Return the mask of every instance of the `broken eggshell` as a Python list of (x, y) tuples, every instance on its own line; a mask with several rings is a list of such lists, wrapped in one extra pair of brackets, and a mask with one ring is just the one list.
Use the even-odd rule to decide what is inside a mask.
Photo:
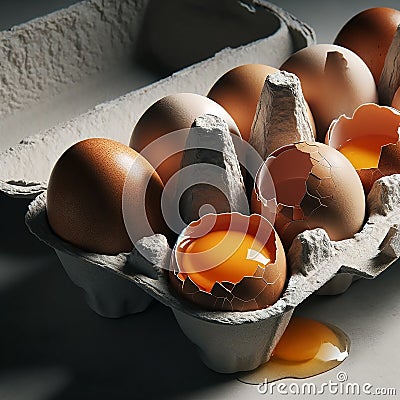
[[(177, 293), (171, 286), (165, 273), (169, 266), (171, 252), (165, 237), (158, 235), (143, 238), (136, 242), (132, 253), (109, 256), (85, 253), (60, 239), (51, 229), (47, 221), (45, 193), (33, 200), (26, 215), (26, 223), (33, 234), (55, 249), (71, 279), (89, 294), (88, 304), (101, 315), (117, 317), (144, 310), (153, 298), (170, 307), (185, 335), (195, 344), (201, 358), (208, 367), (218, 372), (229, 373), (253, 369), (268, 361), (288, 323), (295, 307), (322, 287), (324, 291), (332, 289), (331, 278), (338, 279), (344, 274), (370, 279), (379, 275), (400, 256), (400, 174), (381, 178), (375, 182), (368, 198), (369, 217), (361, 232), (350, 239), (332, 243), (322, 228), (304, 232), (296, 237), (287, 255), (291, 271), (287, 286), (280, 299), (269, 307), (254, 311), (207, 311), (195, 306)], [(339, 283), (334, 285), (339, 292), (345, 290)]]
[[(298, 237), (298, 245), (294, 247), (290, 256), (299, 261), (293, 265), (303, 264), (309, 266), (302, 269), (298, 268), (293, 270), (284, 293), (274, 304), (268, 307), (252, 311), (210, 311), (197, 307), (177, 293), (171, 285), (163, 271), (168, 265), (154, 263), (154, 268), (159, 276), (155, 279), (139, 274), (135, 275), (134, 281), (147, 292), (163, 303), (171, 308), (181, 328), (187, 337), (195, 344), (201, 358), (208, 367), (215, 371), (223, 373), (232, 373), (240, 371), (251, 370), (268, 361), (274, 348), (278, 342), (288, 323), (295, 307), (329, 280), (340, 268), (340, 260), (336, 258), (330, 241), (325, 232), (321, 229), (305, 232), (306, 238)], [(134, 258), (138, 264), (140, 259)], [(144, 242), (150, 238), (143, 238)], [(307, 247), (308, 242), (312, 244)]]
[[(249, 311), (264, 308), (276, 302), (281, 294), (286, 283), (286, 259), (284, 249), (278, 236), (270, 222), (262, 216), (255, 214), (248, 216), (238, 213), (225, 213), (221, 214), (207, 214), (198, 220), (188, 225), (180, 235), (174, 248), (171, 257), (169, 277), (172, 285), (178, 293), (193, 303), (207, 310), (232, 311)], [(264, 266), (260, 261), (253, 276), (243, 276), (239, 282), (224, 281), (216, 281), (210, 291), (200, 288), (188, 272), (184, 270), (183, 257), (188, 254), (181, 250), (184, 244), (191, 240), (203, 237), (209, 233), (220, 231), (229, 236), (229, 232), (239, 232), (243, 237), (247, 234), (254, 238), (254, 243), (261, 243), (266, 248), (271, 258)], [(228, 248), (229, 257), (236, 252), (239, 248)], [(227, 248), (217, 250), (220, 254), (226, 252)], [(208, 270), (218, 266), (213, 264)], [(200, 274), (204, 271), (196, 271), (196, 274)], [(196, 257), (199, 253), (189, 256)], [(256, 251), (262, 252), (262, 248)], [(249, 253), (250, 248), (247, 253), (247, 258)], [(202, 266), (205, 270), (207, 266)]]
[(389, 107), (372, 104), (363, 104), (356, 109), (351, 118), (344, 115), (333, 121), (330, 127), (327, 135), (329, 146), (339, 150), (347, 143), (353, 140), (363, 139), (362, 145), (365, 146), (367, 138), (382, 137), (383, 146), (372, 146), (367, 149), (369, 153), (376, 154), (377, 165), (369, 167), (356, 168), (359, 175), (366, 193), (369, 192), (374, 182), (381, 177), (393, 174), (400, 173), (400, 144), (399, 140), (400, 118), (400, 111)]
[[(263, 215), (270, 214), (270, 207), (276, 207), (276, 214), (275, 227), (287, 251), (295, 237), (300, 232), (316, 228), (325, 228), (331, 240), (340, 240), (352, 237), (361, 229), (365, 216), (365, 198), (361, 182), (355, 170), (349, 161), (338, 151), (324, 144), (316, 142), (300, 142), (281, 147), (270, 155), (260, 169), (256, 177), (251, 204), (251, 211)], [(264, 181), (264, 175), (271, 176), (275, 186), (276, 200), (270, 197), (270, 189)]]
[(360, 104), (378, 101), (378, 94), (372, 73), (361, 58), (350, 50), (340, 46), (328, 44), (317, 44), (297, 51), (284, 62), (280, 69), (296, 74), (300, 79), (304, 96), (309, 105), (315, 121), (318, 141), (323, 142), (331, 121), (343, 114), (351, 114)]
[(341, 260), (342, 266), (339, 272), (316, 293), (324, 295), (333, 295), (345, 292), (353, 282), (361, 278), (372, 279), (376, 277), (400, 257), (400, 174), (396, 174), (379, 178), (373, 185), (367, 197), (367, 204), (369, 212), (369, 218), (361, 231), (356, 234), (353, 238), (333, 243), (333, 247)]
[[(279, 65), (291, 52), (315, 42), (315, 34), (312, 28), (284, 10), (264, 0), (252, 4), (243, 2), (200, 2), (189, 0), (175, 1), (163, 4), (157, 1), (117, 0), (104, 1), (90, 0), (31, 21), (11, 31), (5, 29), (0, 36), (0, 60), (2, 71), (9, 71), (1, 85), (4, 101), (0, 102), (2, 144), (6, 147), (13, 145), (12, 149), (3, 152), (0, 157), (0, 191), (14, 197), (34, 197), (46, 189), (51, 168), (63, 152), (77, 141), (95, 136), (109, 137), (126, 144), (138, 119), (150, 104), (168, 94), (183, 92), (205, 94), (216, 79), (230, 68), (247, 62)], [(172, 35), (179, 35), (182, 30), (182, 13), (194, 16), (188, 23), (195, 23), (194, 30), (186, 31), (179, 44), (157, 34), (157, 30), (148, 30), (150, 26), (157, 27), (157, 20), (165, 26), (174, 26)], [(211, 19), (213, 28), (222, 33), (221, 42), (210, 44), (202, 35), (213, 36), (209, 28)], [(150, 56), (149, 65), (143, 57), (130, 57), (133, 53), (138, 55), (144, 52)], [(143, 72), (132, 77), (132, 62)], [(74, 102), (69, 100), (76, 89), (81, 94)], [(259, 30), (249, 30), (246, 24), (258, 25)], [(29, 54), (29, 68), (24, 66), (25, 54)], [(42, 109), (39, 118), (32, 118), (32, 113)], [(242, 29), (231, 31), (228, 27), (241, 25)], [(217, 17), (223, 9), (227, 11), (222, 19)], [(179, 50), (182, 43), (187, 47), (188, 52)], [(160, 13), (160, 7), (168, 11), (165, 16)], [(58, 98), (49, 101), (50, 92)], [(160, 65), (150, 60), (163, 59)], [(164, 69), (168, 63), (171, 67), (170, 73)], [(82, 58), (82, 62), (77, 69), (77, 60)], [(184, 63), (176, 64), (176, 56)], [(181, 70), (182, 64), (188, 67)], [(27, 135), (31, 135), (18, 144)], [(145, 32), (151, 33), (152, 39)]]

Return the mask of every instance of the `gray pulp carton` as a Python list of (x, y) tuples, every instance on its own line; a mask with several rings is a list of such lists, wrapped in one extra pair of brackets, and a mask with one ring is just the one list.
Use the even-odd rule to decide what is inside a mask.
[(26, 219), (26, 223), (33, 234), (55, 249), (71, 279), (86, 292), (89, 305), (100, 315), (115, 317), (142, 311), (154, 298), (171, 308), (182, 330), (197, 347), (201, 358), (207, 366), (216, 371), (227, 373), (253, 369), (267, 361), (289, 321), (295, 307), (310, 295), (319, 290), (340, 271), (364, 278), (375, 278), (400, 256), (400, 175), (393, 175), (376, 180), (368, 197), (369, 218), (362, 230), (351, 239), (335, 242), (330, 241), (324, 229), (306, 231), (297, 236), (289, 250), (288, 257), (291, 273), (286, 290), (274, 305), (260, 310), (243, 312), (216, 312), (204, 311), (190, 304), (179, 296), (170, 286), (165, 274), (171, 251), (164, 236), (156, 235), (138, 240), (132, 253), (113, 256), (86, 253), (65, 242), (52, 232), (47, 220), (46, 209), (46, 193), (41, 194), (30, 204)]
[[(279, 299), (269, 307), (253, 311), (205, 311), (193, 305), (176, 293), (168, 281), (166, 273), (169, 267), (171, 251), (164, 236), (158, 235), (143, 238), (136, 242), (132, 252), (111, 256), (87, 253), (63, 241), (52, 231), (47, 219), (46, 208), (46, 192), (41, 194), (30, 204), (26, 219), (26, 223), (33, 234), (56, 250), (59, 257), (71, 279), (86, 292), (88, 305), (102, 316), (117, 317), (144, 310), (153, 298), (172, 308), (177, 321), (185, 334), (198, 348), (200, 356), (206, 365), (215, 371), (227, 373), (254, 369), (269, 359), (274, 348), (285, 329), (295, 308), (306, 298), (316, 292), (344, 291), (355, 278), (375, 278), (400, 256), (400, 175), (392, 175), (381, 178), (375, 182), (367, 198), (368, 218), (361, 231), (352, 238), (335, 242), (331, 241), (323, 229), (305, 231), (296, 237), (287, 255), (290, 268), (289, 279), (286, 289)], [(230, 137), (227, 125), (217, 117), (206, 115), (196, 119), (189, 135), (197, 129), (205, 129), (205, 134), (198, 135), (197, 139), (210, 137), (224, 146), (232, 145), (232, 152), (224, 151), (224, 160), (218, 171), (229, 186), (234, 182), (238, 185), (244, 185), (238, 177), (240, 175), (237, 157), (233, 149), (233, 142), (224, 140)], [(293, 137), (302, 136), (302, 125), (308, 131), (307, 125), (295, 124)], [(199, 154), (190, 153), (191, 160), (201, 161)], [(279, 74), (266, 79), (266, 84), (279, 78)], [(200, 142), (191, 151), (204, 151)], [(215, 163), (222, 163), (218, 157), (214, 157)], [(300, 116), (295, 107), (292, 114)], [(293, 96), (300, 96), (295, 90)], [(236, 197), (240, 194), (232, 192)]]
[[(278, 67), (291, 53), (315, 42), (313, 30), (282, 9), (264, 0), (243, 2), (234, 0), (219, 2), (212, 0), (173, 0), (167, 2), (158, 0), (89, 0), (0, 33), (0, 75), (4, 77), (0, 90), (4, 101), (0, 105), (1, 152), (0, 157), (0, 190), (10, 196), (31, 198), (44, 191), (53, 165), (62, 153), (74, 143), (89, 137), (106, 137), (128, 144), (134, 126), (141, 115), (153, 102), (166, 95), (178, 92), (191, 92), (205, 95), (216, 80), (225, 72), (238, 65), (248, 63), (262, 63)], [(222, 11), (225, 18), (218, 18)]]
[[(103, 136), (127, 143), (133, 128), (140, 115), (152, 102), (171, 92), (188, 91), (205, 94), (214, 81), (227, 70), (242, 63), (259, 62), (277, 66), (292, 52), (315, 41), (312, 30), (278, 7), (261, 0), (246, 3), (232, 2), (233, 9), (245, 15), (244, 20), (252, 23), (252, 16), (269, 22), (266, 26), (267, 32), (249, 42), (239, 36), (244, 32), (238, 29), (236, 41), (223, 43), (216, 54), (204, 52), (208, 43), (192, 46), (187, 59), (174, 57), (185, 52), (169, 47), (167, 52), (152, 39), (150, 45), (142, 34), (154, 24), (166, 22), (153, 17), (155, 2), (120, 0), (109, 2), (91, 0), (28, 23), (0, 36), (4, 48), (20, 54), (31, 54), (38, 42), (42, 59), (33, 59), (30, 71), (24, 71), (18, 57), (9, 60), (4, 53), (0, 54), (2, 68), (7, 71), (8, 84), (3, 87), (4, 97), (9, 98), (12, 88), (17, 88), (12, 100), (2, 107), (2, 132), (8, 131), (13, 133), (3, 141), (13, 146), (0, 154), (0, 189), (11, 196), (36, 197), (30, 205), (26, 218), (27, 225), (33, 234), (55, 249), (66, 271), (73, 281), (85, 291), (88, 304), (95, 312), (108, 317), (118, 317), (144, 310), (154, 298), (171, 307), (182, 330), (197, 347), (203, 361), (212, 369), (224, 373), (253, 369), (267, 360), (289, 321), (295, 307), (311, 294), (317, 292), (339, 292), (359, 277), (374, 278), (399, 257), (400, 175), (382, 178), (376, 182), (368, 198), (370, 215), (362, 231), (353, 238), (339, 242), (331, 242), (323, 230), (306, 231), (296, 238), (288, 254), (292, 271), (286, 290), (273, 306), (256, 311), (240, 312), (212, 312), (200, 310), (178, 296), (170, 287), (163, 271), (169, 261), (170, 251), (164, 236), (156, 235), (137, 241), (134, 252), (110, 256), (86, 253), (63, 241), (51, 231), (46, 214), (46, 185), (52, 166), (65, 149), (86, 137)], [(201, 4), (196, 0), (168, 2), (170, 15), (189, 15), (191, 7)], [(138, 70), (145, 66), (139, 59), (157, 61), (170, 76), (140, 74), (137, 82)], [(218, 7), (217, 2), (203, 1), (205, 13), (197, 15), (200, 23)], [(72, 26), (78, 27), (77, 31), (60, 37), (58, 33)], [(85, 54), (83, 65), (77, 68), (73, 61), (80, 54)], [(134, 58), (136, 66), (133, 73), (128, 67)], [(22, 40), (34, 33), (36, 40)], [(71, 98), (79, 99), (71, 110)], [(50, 43), (58, 43), (64, 46), (51, 48)], [(50, 53), (58, 48), (61, 54)], [(99, 103), (87, 113), (81, 113)], [(177, 23), (168, 19), (169, 26)], [(32, 82), (33, 74), (39, 78)]]

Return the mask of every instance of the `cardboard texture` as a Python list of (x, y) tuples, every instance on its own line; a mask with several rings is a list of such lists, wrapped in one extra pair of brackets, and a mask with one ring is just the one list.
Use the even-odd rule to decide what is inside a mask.
[[(246, 3), (234, 1), (224, 2), (192, 0), (163, 2), (152, 0), (116, 0), (110, 1), (90, 0), (22, 25), (0, 34), (0, 70), (5, 82), (0, 89), (4, 99), (11, 99), (0, 106), (2, 142), (6, 146), (0, 154), (0, 190), (10, 196), (31, 198), (44, 191), (53, 165), (63, 152), (76, 142), (89, 137), (106, 137), (128, 144), (133, 128), (141, 115), (153, 102), (168, 94), (179, 92), (191, 92), (205, 95), (217, 79), (228, 70), (238, 65), (248, 63), (263, 63), (278, 67), (292, 52), (316, 42), (313, 30), (277, 6), (262, 0), (256, 0)], [(224, 20), (216, 19), (212, 16), (221, 12), (223, 6)], [(249, 35), (246, 25), (251, 25), (253, 34)], [(29, 59), (29, 69), (25, 68), (24, 59)], [(153, 36), (156, 29), (164, 34)], [(163, 9), (161, 20), (159, 6)], [(190, 20), (183, 18), (190, 15)]]
[[(105, 136), (126, 143), (139, 116), (153, 101), (173, 91), (189, 91), (205, 94), (217, 77), (230, 68), (245, 62), (260, 62), (278, 66), (291, 52), (314, 42), (312, 30), (285, 12), (267, 2), (259, 0), (248, 4), (256, 9), (256, 13), (273, 14), (279, 26), (269, 37), (231, 49), (224, 49), (211, 58), (188, 67), (152, 85), (136, 90), (114, 100), (100, 104), (88, 112), (38, 133), (0, 154), (0, 190), (12, 196), (37, 197), (33, 200), (26, 215), (26, 222), (31, 232), (55, 250), (70, 278), (85, 291), (88, 304), (98, 314), (109, 317), (117, 317), (142, 311), (155, 299), (172, 308), (178, 323), (189, 339), (195, 344), (204, 363), (213, 370), (225, 373), (254, 369), (268, 360), (274, 347), (285, 329), (295, 308), (312, 293), (339, 293), (346, 289), (356, 278), (375, 278), (400, 256), (400, 174), (384, 177), (375, 182), (368, 198), (369, 217), (364, 227), (354, 238), (338, 242), (331, 242), (323, 229), (307, 230), (296, 237), (287, 256), (292, 273), (282, 297), (270, 307), (254, 311), (240, 312), (204, 311), (177, 295), (169, 283), (165, 271), (168, 267), (171, 253), (164, 236), (156, 235), (140, 239), (131, 254), (124, 253), (116, 256), (108, 256), (84, 252), (65, 242), (53, 233), (47, 221), (46, 208), (46, 183), (53, 164), (65, 149), (81, 139), (96, 136)], [(139, 45), (138, 35), (124, 31), (134, 22), (121, 17), (117, 12), (125, 13), (130, 4), (131, 17), (140, 16), (136, 23), (142, 21), (147, 2), (114, 2), (88, 1), (61, 12), (36, 20), (0, 37), (3, 45), (7, 39), (8, 49), (26, 49), (30, 42), (17, 41), (37, 26), (48, 27), (49, 43), (57, 39), (57, 31), (73, 17), (79, 27), (83, 17), (103, 18), (111, 26), (117, 26), (120, 37), (124, 38), (119, 45)], [(10, 105), (16, 109), (29, 109), (29, 104), (40, 101), (42, 94), (24, 84), (33, 97), (24, 100), (24, 90), (15, 96), (21, 99)], [(100, 48), (82, 71), (83, 75), (92, 73), (97, 67), (97, 57), (103, 57), (105, 49)], [(309, 136), (309, 128), (302, 113), (297, 126), (305, 128), (304, 135)], [(54, 73), (49, 69), (49, 81), (54, 80), (64, 66), (60, 60), (60, 69)], [(19, 67), (13, 80), (19, 82), (24, 71)], [(85, 32), (78, 29), (71, 43)], [(73, 82), (81, 72), (80, 70), (69, 80)], [(185, 62), (178, 60), (179, 69)], [(42, 48), (45, 55), (50, 49)], [(114, 43), (109, 37), (106, 43)], [(158, 54), (160, 61), (164, 55)], [(2, 110), (3, 115), (10, 110)], [(5, 56), (0, 54), (1, 62)], [(68, 56), (63, 62), (68, 63)]]
[(115, 317), (142, 311), (150, 302), (150, 296), (172, 308), (179, 324), (189, 339), (197, 345), (201, 357), (205, 364), (216, 371), (227, 373), (253, 369), (269, 359), (273, 349), (283, 332), (295, 307), (317, 290), (341, 292), (346, 289), (353, 280), (361, 277), (370, 279), (376, 277), (398, 258), (400, 251), (400, 175), (393, 175), (376, 180), (368, 197), (368, 206), (371, 213), (363, 229), (354, 238), (332, 243), (323, 229), (317, 229), (304, 232), (296, 237), (288, 253), (288, 260), (292, 270), (288, 285), (282, 296), (274, 305), (260, 310), (244, 312), (203, 311), (177, 295), (169, 283), (165, 273), (169, 265), (170, 253), (165, 237), (156, 235), (138, 240), (132, 253), (112, 256), (85, 253), (63, 241), (52, 232), (46, 217), (46, 193), (41, 194), (31, 203), (26, 218), (27, 225), (33, 234), (55, 249), (72, 280), (86, 291), (88, 303), (99, 315)]
[(187, 173), (179, 174), (176, 193), (181, 205), (180, 210), (181, 217), (187, 224), (198, 219), (203, 205), (207, 205), (208, 213), (211, 207), (213, 213), (235, 211), (245, 214), (249, 213), (249, 208), (239, 162), (228, 126), (222, 119), (211, 115), (205, 115), (195, 119), (187, 138), (182, 160), (180, 173), (187, 168)]
[(304, 98), (301, 88), (300, 81), (296, 75), (283, 71), (267, 76), (260, 98), (252, 127), (249, 143), (255, 148), (263, 159), (266, 159), (273, 151), (286, 144), (302, 141), (315, 141)]
[(400, 25), (399, 25), (396, 32), (388, 51), (385, 61), (379, 82), (378, 87), (379, 98), (380, 104), (389, 106), (397, 89), (400, 85), (400, 56), (399, 52), (400, 40)]

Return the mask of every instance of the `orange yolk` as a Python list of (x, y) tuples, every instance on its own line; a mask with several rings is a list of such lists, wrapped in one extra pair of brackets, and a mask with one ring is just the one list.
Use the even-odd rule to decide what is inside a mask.
[(329, 343), (336, 346), (338, 339), (332, 330), (320, 322), (303, 318), (295, 318), (290, 321), (288, 326), (273, 352), (273, 357), (276, 358), (287, 361), (302, 362), (310, 360), (314, 358), (320, 350), (322, 345), (325, 343)]
[(293, 317), (289, 323), (279, 342), (278, 342), (269, 361), (252, 371), (245, 372), (238, 377), (241, 382), (252, 384), (258, 384), (262, 382), (271, 382), (287, 378), (298, 378), (303, 379), (318, 375), (339, 366), (348, 356), (350, 348), (350, 341), (346, 334), (338, 328), (332, 325), (305, 318), (297, 317)]
[(349, 140), (338, 149), (343, 155), (345, 155), (352, 164), (356, 170), (363, 169), (374, 168), (378, 167), (382, 146), (395, 142), (392, 137), (383, 135), (374, 135), (372, 136), (360, 137)]
[(216, 282), (228, 282), (235, 284), (241, 281), (244, 276), (253, 276), (256, 271), (258, 266), (264, 267), (272, 261), (271, 252), (264, 245), (249, 234), (235, 231), (216, 231), (209, 233), (202, 237), (195, 239), (191, 239), (183, 243), (177, 251), (182, 252), (180, 262), (181, 274), (179, 274), (182, 279), (188, 276), (199, 288), (205, 291), (210, 292)]

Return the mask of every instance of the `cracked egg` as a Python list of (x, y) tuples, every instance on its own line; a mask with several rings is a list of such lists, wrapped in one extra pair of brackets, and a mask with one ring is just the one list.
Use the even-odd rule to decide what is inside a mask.
[(392, 108), (384, 106), (379, 106), (375, 104), (364, 104), (356, 109), (352, 117), (348, 117), (344, 115), (333, 121), (327, 135), (329, 145), (338, 150), (347, 157), (357, 171), (359, 175), (366, 193), (369, 192), (374, 182), (381, 177), (397, 173), (400, 173), (400, 144), (399, 140), (400, 124), (400, 112)]
[(221, 214), (208, 214), (188, 225), (180, 235), (172, 253), (170, 265), (169, 278), (172, 285), (181, 296), (205, 309), (216, 311), (250, 311), (264, 308), (276, 302), (281, 295), (285, 286), (287, 273), (285, 253), (281, 242), (271, 223), (264, 217), (255, 214), (248, 216), (238, 213), (225, 213)]
[[(257, 174), (251, 204), (252, 211), (266, 216), (271, 214), (271, 209), (276, 208), (275, 228), (287, 250), (296, 236), (303, 231), (318, 228), (324, 228), (331, 240), (340, 240), (350, 238), (359, 231), (363, 224), (365, 216), (365, 198), (363, 189), (360, 179), (351, 163), (338, 151), (324, 144), (316, 142), (300, 142), (281, 147), (271, 154), (261, 167)], [(271, 196), (271, 191), (265, 177), (271, 178), (275, 185), (276, 199)]]
[(332, 120), (343, 114), (351, 114), (360, 104), (378, 101), (378, 92), (371, 71), (360, 57), (350, 50), (340, 46), (328, 44), (318, 44), (303, 48), (292, 55), (284, 62), (280, 69), (296, 74), (300, 80), (304, 97), (308, 103), (315, 121), (318, 141), (322, 142)]

